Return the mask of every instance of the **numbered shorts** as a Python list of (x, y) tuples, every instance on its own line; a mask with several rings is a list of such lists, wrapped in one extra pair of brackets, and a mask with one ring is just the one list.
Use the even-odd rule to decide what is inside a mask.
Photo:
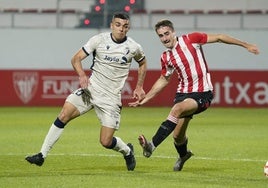
[(117, 130), (118, 128), (119, 130), (121, 116), (120, 116), (122, 105), (121, 107), (121, 102), (120, 98), (114, 98), (107, 94), (107, 92), (103, 92), (97, 91), (91, 87), (88, 88), (91, 94), (92, 99), (91, 97), (90, 103), (91, 104), (87, 105), (82, 101), (82, 97), (81, 96), (83, 92), (81, 88), (76, 90), (67, 97), (66, 101), (72, 104), (77, 108), (81, 115), (82, 114), (83, 114), (94, 108), (94, 109), (99, 120), (102, 126), (113, 128)]

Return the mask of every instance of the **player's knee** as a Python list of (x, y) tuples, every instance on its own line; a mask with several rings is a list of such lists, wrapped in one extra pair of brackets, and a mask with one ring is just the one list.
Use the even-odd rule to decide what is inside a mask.
[(58, 118), (59, 120), (65, 123), (66, 123), (70, 120), (70, 116), (66, 113), (64, 112), (66, 111), (63, 111), (59, 114)]
[(171, 109), (171, 110), (169, 114), (174, 117), (179, 118), (183, 111), (184, 110), (180, 107), (182, 106), (176, 105)]
[(75, 118), (80, 115), (79, 111), (75, 108), (63, 108), (59, 115), (58, 116), (58, 117), (62, 122), (67, 123), (71, 120)]

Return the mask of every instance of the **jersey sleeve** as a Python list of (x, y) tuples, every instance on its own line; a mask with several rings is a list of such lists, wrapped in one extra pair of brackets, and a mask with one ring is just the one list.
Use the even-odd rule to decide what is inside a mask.
[(87, 42), (82, 48), (87, 55), (91, 54), (96, 48), (100, 40), (100, 36), (98, 35), (94, 35), (96, 36), (91, 37)]
[(142, 47), (140, 46), (142, 45), (137, 44), (137, 46), (136, 53), (134, 57), (135, 61), (140, 62), (145, 58), (145, 54)]
[(207, 43), (207, 38), (208, 38), (206, 33), (194, 32), (195, 33), (191, 33), (187, 35), (188, 38), (191, 42), (192, 43), (204, 44)]

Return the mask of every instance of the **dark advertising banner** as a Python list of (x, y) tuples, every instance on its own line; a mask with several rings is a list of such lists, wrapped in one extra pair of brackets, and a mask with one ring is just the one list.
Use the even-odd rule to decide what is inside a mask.
[[(79, 87), (79, 82), (78, 77), (73, 70), (0, 70), (0, 81), (2, 90), (0, 100), (0, 106), (62, 106), (67, 95)], [(213, 106), (224, 107), (268, 107), (268, 71), (232, 71), (224, 70), (222, 71), (211, 71), (211, 75), (213, 84), (215, 97), (214, 96)], [(146, 106), (170, 106), (173, 104), (173, 100), (176, 90), (177, 83), (176, 80), (176, 74), (174, 74), (169, 85), (156, 97), (153, 100), (146, 104)], [(122, 92), (122, 101), (124, 106), (127, 106), (127, 103), (133, 101), (132, 95), (137, 79), (137, 71), (132, 70), (130, 73)], [(147, 92), (158, 78), (160, 74), (160, 71), (154, 70), (148, 70), (144, 86), (145, 91)]]

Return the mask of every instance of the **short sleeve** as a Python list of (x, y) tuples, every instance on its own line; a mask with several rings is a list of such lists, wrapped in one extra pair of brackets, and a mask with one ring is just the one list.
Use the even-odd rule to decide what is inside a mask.
[(191, 33), (187, 35), (188, 38), (191, 42), (192, 43), (204, 44), (207, 43), (207, 38), (208, 38), (206, 33), (194, 32), (195, 33)]
[(92, 53), (96, 48), (99, 42), (100, 40), (101, 42), (99, 35), (96, 35), (94, 36), (87, 41), (87, 42), (83, 47), (83, 49), (88, 55)]
[(137, 44), (137, 48), (136, 53), (134, 57), (135, 61), (140, 62), (145, 58), (145, 54), (143, 50), (143, 49), (140, 44)]

